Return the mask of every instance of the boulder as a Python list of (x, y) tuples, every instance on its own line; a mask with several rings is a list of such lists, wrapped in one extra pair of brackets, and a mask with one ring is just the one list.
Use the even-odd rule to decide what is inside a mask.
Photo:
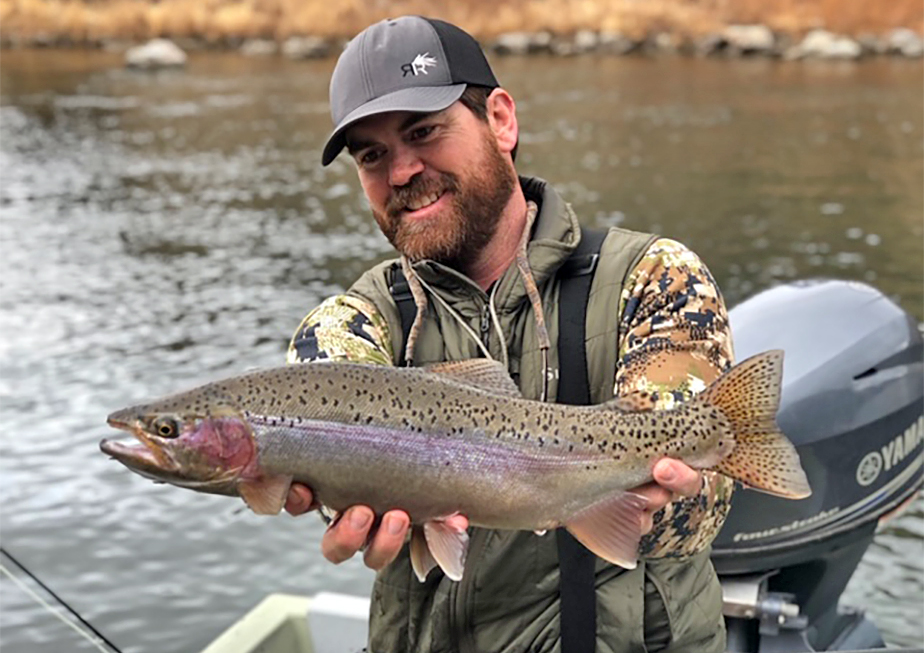
[(282, 53), (287, 57), (293, 59), (301, 59), (324, 58), (330, 53), (331, 47), (328, 41), (320, 37), (311, 36), (305, 37), (294, 36), (287, 39), (282, 46)]
[(898, 28), (891, 31), (887, 37), (887, 48), (889, 52), (899, 53), (907, 57), (921, 57), (924, 53), (924, 41), (921, 36), (910, 29), (904, 28)]
[(826, 30), (816, 29), (807, 34), (801, 43), (787, 51), (786, 58), (798, 58), (811, 57), (831, 59), (855, 59), (861, 56), (862, 48), (859, 43), (845, 36), (837, 35)]
[(581, 53), (595, 50), (598, 46), (599, 40), (597, 33), (589, 30), (579, 30), (574, 37), (574, 47), (576, 51)]
[(865, 53), (877, 55), (886, 54), (889, 49), (887, 42), (883, 39), (874, 34), (868, 33), (862, 33), (855, 38)]
[(602, 51), (611, 54), (622, 55), (627, 54), (635, 50), (640, 46), (639, 42), (628, 37), (623, 34), (615, 32), (601, 32), (598, 37), (598, 48)]
[(526, 32), (510, 32), (499, 35), (491, 45), (492, 49), (499, 54), (521, 55), (529, 53), (546, 52), (551, 50), (553, 40), (551, 34), (547, 32), (532, 33)]
[(694, 53), (699, 56), (710, 56), (722, 52), (728, 48), (728, 41), (720, 34), (711, 33), (696, 38), (692, 45)]
[(775, 46), (775, 37), (771, 29), (763, 25), (729, 25), (723, 31), (721, 35), (731, 50), (740, 54), (769, 53), (773, 51)]
[(240, 49), (241, 53), (247, 56), (271, 56), (276, 54), (279, 49), (276, 42), (268, 39), (249, 39), (243, 43)]
[(680, 41), (678, 37), (670, 33), (664, 32), (659, 32), (650, 36), (646, 44), (647, 49), (657, 52), (668, 53), (676, 53), (680, 46)]
[(131, 48), (124, 54), (127, 67), (143, 69), (154, 69), (186, 66), (187, 56), (178, 46), (168, 39), (154, 39), (145, 44)]
[(592, 52), (597, 49), (598, 41), (598, 37), (595, 32), (588, 30), (580, 30), (572, 36), (559, 36), (553, 37), (550, 45), (550, 49), (553, 54), (561, 56), (567, 56)]

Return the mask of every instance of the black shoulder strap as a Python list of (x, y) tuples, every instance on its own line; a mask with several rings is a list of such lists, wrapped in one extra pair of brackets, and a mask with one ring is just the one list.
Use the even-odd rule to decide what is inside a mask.
[[(585, 348), (585, 325), (590, 289), (603, 241), (608, 232), (582, 229), (582, 238), (577, 248), (559, 272), (560, 282), (558, 353), (559, 365), (558, 402), (575, 405), (590, 404), (590, 397)], [(560, 624), (562, 653), (594, 653), (596, 640), (595, 556), (575, 539), (565, 528), (556, 530), (560, 572)]]
[(417, 312), (417, 308), (408, 283), (402, 269), (398, 263), (392, 266), (391, 284), (389, 288), (398, 310), (402, 328), (402, 345), (398, 354), (397, 366), (404, 366), (411, 363), (404, 360), (405, 347), (409, 337), (411, 328)]
[[(558, 272), (560, 281), (559, 324), (558, 344), (560, 373), (557, 402), (584, 406), (590, 403), (590, 391), (588, 379), (585, 346), (585, 324), (590, 290), (600, 251), (607, 232), (582, 229), (582, 237), (578, 246)], [(563, 527), (556, 531), (560, 571), (560, 607), (561, 653), (595, 653), (596, 631), (595, 556), (576, 540)], [(398, 355), (398, 365), (404, 365), (404, 347), (416, 314), (416, 307), (405, 276), (399, 265), (392, 268), (392, 279), (389, 289), (396, 303), (402, 326), (402, 347)]]

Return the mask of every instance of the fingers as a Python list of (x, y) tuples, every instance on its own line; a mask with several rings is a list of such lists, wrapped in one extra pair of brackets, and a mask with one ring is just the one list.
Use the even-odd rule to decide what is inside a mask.
[(634, 494), (641, 495), (647, 500), (647, 504), (645, 508), (646, 512), (656, 512), (673, 500), (673, 493), (669, 490), (653, 482), (630, 490)]
[(395, 510), (385, 514), (379, 527), (364, 554), (364, 561), (367, 567), (378, 570), (384, 567), (395, 559), (404, 544), (410, 524), (409, 516), (402, 511)]
[(656, 463), (653, 469), (653, 477), (655, 482), (669, 491), (685, 497), (694, 497), (702, 491), (702, 474), (680, 461), (669, 458), (663, 458)]
[(290, 514), (294, 516), (303, 514), (317, 507), (314, 503), (313, 494), (307, 487), (301, 484), (293, 483), (289, 490), (285, 506), (285, 510)]
[(336, 564), (343, 562), (351, 557), (362, 548), (366, 541), (373, 524), (374, 518), (372, 510), (365, 506), (353, 506), (345, 511), (327, 530), (322, 539), (322, 553), (326, 559)]
[(447, 517), (444, 521), (446, 524), (454, 529), (459, 531), (468, 529), (469, 521), (464, 515), (458, 513)]
[(364, 556), (365, 565), (373, 569), (380, 569), (395, 559), (404, 543), (410, 523), (408, 515), (402, 511), (391, 511), (385, 514), (379, 527), (374, 530), (374, 535), (370, 538), (374, 524), (374, 515), (371, 509), (365, 506), (353, 506), (346, 511), (325, 533), (322, 539), (322, 555), (331, 562), (338, 564), (352, 557), (368, 543)]
[(653, 529), (653, 515), (672, 502), (677, 500), (678, 496), (690, 497), (695, 496), (702, 490), (702, 474), (676, 459), (664, 458), (656, 463), (653, 469), (654, 482), (635, 488), (629, 491), (647, 498), (647, 505), (640, 518), (640, 526), (643, 536)]
[(653, 515), (673, 500), (673, 493), (653, 482), (630, 490), (634, 494), (642, 496), (647, 500), (646, 506), (640, 516), (640, 528), (642, 536), (648, 533), (653, 529)]

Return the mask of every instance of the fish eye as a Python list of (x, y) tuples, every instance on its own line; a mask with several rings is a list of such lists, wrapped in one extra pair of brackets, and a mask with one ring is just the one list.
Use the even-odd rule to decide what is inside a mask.
[(179, 427), (176, 420), (171, 417), (159, 417), (153, 421), (153, 428), (154, 434), (164, 438), (174, 438), (179, 436)]

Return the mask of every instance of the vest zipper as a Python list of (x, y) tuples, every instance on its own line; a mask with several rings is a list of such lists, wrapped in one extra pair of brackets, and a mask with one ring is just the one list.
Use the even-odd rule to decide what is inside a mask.
[[(475, 645), (472, 623), (473, 617), (475, 585), (475, 569), (469, 569), (463, 575), (462, 579), (457, 582), (453, 582), (449, 589), (449, 620), (448, 629), (451, 635), (454, 646), (453, 653), (480, 653)], [(475, 527), (471, 532), (468, 555), (471, 559), (477, 560), (482, 557), (489, 531)]]
[(481, 308), (480, 330), (482, 342), (490, 351), (489, 343), (491, 324), (491, 317), (488, 304), (486, 304)]

